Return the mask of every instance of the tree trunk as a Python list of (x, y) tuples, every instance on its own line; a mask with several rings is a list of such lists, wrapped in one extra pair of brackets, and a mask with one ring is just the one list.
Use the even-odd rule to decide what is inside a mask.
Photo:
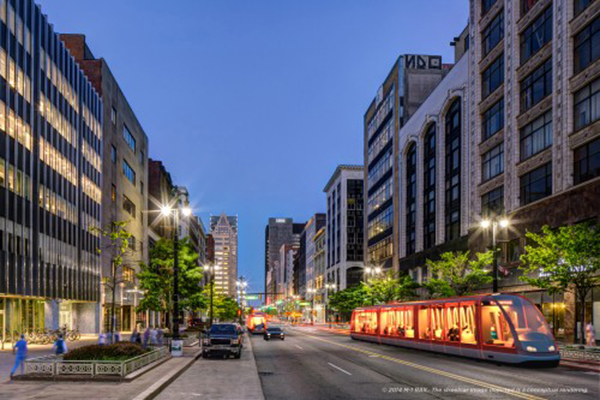
[(585, 317), (585, 306), (588, 290), (580, 290), (578, 294), (579, 294), (580, 300), (580, 315), (581, 319), (580, 332), (580, 344), (585, 345), (586, 341), (586, 333), (585, 328), (586, 330)]
[(115, 309), (116, 293), (116, 276), (115, 271), (116, 273), (113, 262), (113, 275), (112, 296), (111, 310), (110, 331), (111, 343), (114, 343), (115, 317), (115, 315), (116, 307)]

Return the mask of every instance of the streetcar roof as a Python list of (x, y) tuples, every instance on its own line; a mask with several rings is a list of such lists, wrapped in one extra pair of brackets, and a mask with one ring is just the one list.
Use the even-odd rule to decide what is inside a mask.
[(392, 308), (402, 306), (419, 305), (423, 305), (439, 303), (443, 304), (448, 303), (464, 301), (472, 301), (479, 300), (485, 297), (496, 296), (502, 295), (505, 296), (512, 296), (521, 298), (525, 298), (521, 295), (510, 293), (484, 293), (486, 294), (481, 294), (466, 296), (444, 298), (424, 300), (417, 300), (406, 302), (396, 302), (380, 305), (358, 307), (353, 311), (363, 311), (376, 310), (384, 308)]

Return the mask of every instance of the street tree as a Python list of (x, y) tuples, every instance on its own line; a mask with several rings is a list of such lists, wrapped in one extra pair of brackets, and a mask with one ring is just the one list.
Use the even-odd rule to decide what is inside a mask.
[(401, 275), (392, 271), (388, 271), (384, 276), (371, 278), (362, 283), (366, 291), (367, 302), (372, 305), (379, 304), (386, 304), (393, 301), (407, 301), (416, 298), (416, 290), (419, 286), (409, 275)]
[[(150, 251), (150, 264), (141, 263), (140, 271), (137, 275), (140, 288), (145, 293), (138, 306), (137, 311), (151, 311), (162, 312), (165, 318), (164, 324), (170, 327), (174, 307), (173, 300), (173, 274), (174, 258), (173, 241), (163, 238), (158, 241)], [(207, 301), (201, 290), (202, 275), (202, 267), (198, 265), (198, 254), (194, 252), (188, 240), (184, 239), (179, 242), (178, 262), (179, 272), (179, 305), (181, 310), (197, 311), (205, 307)]]
[(330, 309), (339, 313), (343, 320), (348, 320), (353, 310), (358, 307), (361, 307), (367, 304), (367, 292), (365, 286), (361, 285), (350, 287), (340, 291), (334, 292), (330, 292), (328, 298), (328, 305)]
[(585, 300), (592, 288), (600, 283), (600, 227), (585, 223), (581, 223), (576, 225), (564, 226), (554, 230), (547, 226), (543, 227), (540, 233), (526, 232), (527, 243), (524, 254), (520, 258), (522, 262), (520, 268), (525, 274), (519, 278), (523, 281), (537, 287), (547, 290), (548, 294), (570, 292), (575, 295), (580, 304), (581, 333), (579, 336), (582, 344), (585, 340)]
[[(239, 305), (235, 299), (229, 296), (213, 291), (212, 302), (213, 300), (213, 305), (214, 319), (222, 321), (228, 321), (237, 319), (237, 314), (239, 307)], [(211, 289), (212, 283), (206, 284), (203, 289), (203, 297), (209, 300), (204, 303), (203, 308), (206, 312), (206, 313), (210, 318), (211, 307), (210, 309)]]
[(470, 258), (470, 251), (462, 252), (448, 252), (441, 254), (440, 259), (435, 261), (427, 260), (426, 265), (432, 273), (433, 278), (423, 285), (428, 291), (431, 298), (441, 297), (462, 296), (470, 294), (483, 286), (492, 282), (493, 278), (485, 269), (493, 263), (493, 253), (491, 250), (484, 253), (476, 253), (474, 258)]
[(128, 221), (117, 221), (111, 223), (104, 228), (95, 228), (94, 230), (98, 232), (102, 236), (107, 239), (107, 244), (98, 250), (99, 254), (105, 253), (109, 254), (112, 272), (111, 276), (103, 282), (106, 288), (110, 290), (112, 299), (111, 303), (109, 319), (109, 327), (111, 343), (114, 337), (116, 313), (116, 288), (121, 284), (126, 282), (128, 278), (123, 274), (124, 259), (129, 249), (129, 240), (133, 235), (124, 229)]

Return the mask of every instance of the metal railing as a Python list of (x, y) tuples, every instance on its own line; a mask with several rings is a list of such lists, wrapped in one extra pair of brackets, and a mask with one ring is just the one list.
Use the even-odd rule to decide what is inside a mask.
[(133, 358), (120, 361), (84, 360), (71, 361), (52, 355), (28, 359), (25, 362), (25, 375), (32, 375), (53, 376), (62, 375), (85, 375), (93, 377), (101, 375), (125, 377), (133, 372), (161, 359), (171, 356), (167, 347), (159, 347), (147, 353)]

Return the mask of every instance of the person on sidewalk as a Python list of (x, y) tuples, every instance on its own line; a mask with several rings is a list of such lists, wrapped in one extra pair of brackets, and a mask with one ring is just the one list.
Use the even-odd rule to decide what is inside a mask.
[(145, 331), (143, 337), (143, 347), (146, 348), (147, 348), (149, 339), (150, 339), (150, 327), (148, 326)]
[(98, 340), (98, 345), (103, 346), (106, 344), (107, 338), (106, 334), (103, 332), (102, 331), (99, 335)]
[(595, 331), (594, 327), (590, 321), (586, 326), (586, 342), (587, 346), (595, 346), (596, 344), (595, 335)]
[(10, 377), (12, 378), (17, 369), (20, 364), (21, 368), (21, 374), (25, 373), (24, 372), (24, 362), (27, 356), (27, 343), (24, 334), (21, 334), (19, 342), (18, 340), (13, 347), (13, 355), (16, 348), (16, 354), (15, 363), (10, 373)]
[(53, 345), (52, 349), (55, 350), (56, 357), (66, 353), (67, 351), (67, 346), (62, 334), (60, 334), (58, 338)]
[(137, 326), (136, 326), (133, 331), (131, 335), (130, 340), (132, 343), (136, 343), (138, 334)]
[(117, 343), (121, 341), (121, 335), (119, 331), (116, 331), (114, 335), (114, 343)]

